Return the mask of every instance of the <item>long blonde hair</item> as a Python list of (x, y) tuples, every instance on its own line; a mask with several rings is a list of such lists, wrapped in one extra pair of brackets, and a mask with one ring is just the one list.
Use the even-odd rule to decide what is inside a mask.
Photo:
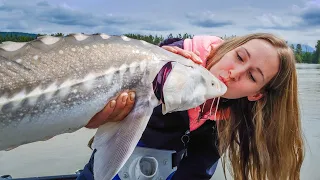
[(226, 163), (229, 159), (232, 169), (229, 169), (235, 180), (258, 179), (256, 180), (269, 179), (273, 180), (278, 179), (289, 179), (291, 180), (300, 179), (300, 171), (304, 156), (304, 146), (302, 136), (301, 124), (298, 100), (297, 78), (294, 55), (291, 49), (287, 45), (285, 41), (271, 34), (265, 33), (257, 33), (239, 37), (235, 37), (227, 40), (217, 49), (215, 53), (209, 55), (207, 67), (209, 69), (227, 53), (235, 48), (240, 46), (253, 39), (261, 39), (267, 41), (276, 48), (280, 62), (280, 66), (278, 74), (267, 84), (263, 87), (264, 97), (256, 102), (248, 101), (246, 97), (235, 100), (231, 100), (229, 120), (217, 122), (218, 128), (219, 150), (221, 154), (223, 170), (225, 174)]

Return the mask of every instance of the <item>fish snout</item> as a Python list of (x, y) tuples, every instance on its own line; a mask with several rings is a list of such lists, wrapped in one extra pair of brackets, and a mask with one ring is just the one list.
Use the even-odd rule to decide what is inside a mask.
[(218, 78), (211, 74), (210, 80), (208, 84), (208, 89), (207, 94), (208, 92), (206, 99), (210, 98), (209, 99), (221, 96), (225, 94), (227, 90), (227, 86), (220, 80)]

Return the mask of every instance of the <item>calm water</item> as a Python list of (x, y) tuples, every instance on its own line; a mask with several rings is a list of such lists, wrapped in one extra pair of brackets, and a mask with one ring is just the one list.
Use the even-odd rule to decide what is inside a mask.
[[(0, 175), (9, 174), (16, 178), (19, 177), (24, 177), (48, 175), (55, 175), (73, 173), (78, 169), (82, 169), (84, 165), (89, 159), (91, 151), (86, 147), (87, 141), (91, 138), (95, 131), (93, 130), (82, 129), (74, 133), (61, 135), (44, 142), (38, 142), (22, 146), (11, 151), (5, 152), (4, 151), (0, 152)], [(304, 65), (298, 64), (299, 84), (299, 89), (302, 117), (302, 122), (304, 134), (307, 146), (306, 158), (303, 165), (301, 179), (304, 180), (320, 180), (320, 173), (319, 169), (320, 163), (320, 65)], [(213, 179), (222, 179), (222, 173), (220, 163), (218, 169)]]

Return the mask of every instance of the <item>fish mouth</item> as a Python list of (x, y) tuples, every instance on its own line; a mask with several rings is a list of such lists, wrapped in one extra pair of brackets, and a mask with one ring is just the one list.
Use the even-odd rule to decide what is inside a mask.
[(218, 91), (222, 93), (222, 95), (225, 94), (228, 88), (227, 84), (228, 82), (226, 79), (220, 76), (217, 77), (219, 78), (217, 78), (219, 82), (216, 87), (217, 87)]

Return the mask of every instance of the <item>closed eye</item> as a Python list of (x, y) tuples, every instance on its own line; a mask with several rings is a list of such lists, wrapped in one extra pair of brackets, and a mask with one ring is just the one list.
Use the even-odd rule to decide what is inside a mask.
[(251, 72), (249, 72), (248, 75), (250, 79), (254, 82), (256, 82), (256, 81)]
[[(251, 72), (249, 70), (248, 75), (248, 76), (253, 82), (257, 82), (256, 81)], [(240, 53), (237, 53), (237, 57), (239, 61), (240, 60), (242, 62), (244, 62), (243, 58), (238, 54)]]
[(238, 59), (239, 60), (243, 62), (243, 60), (241, 56), (237, 53), (237, 57)]

